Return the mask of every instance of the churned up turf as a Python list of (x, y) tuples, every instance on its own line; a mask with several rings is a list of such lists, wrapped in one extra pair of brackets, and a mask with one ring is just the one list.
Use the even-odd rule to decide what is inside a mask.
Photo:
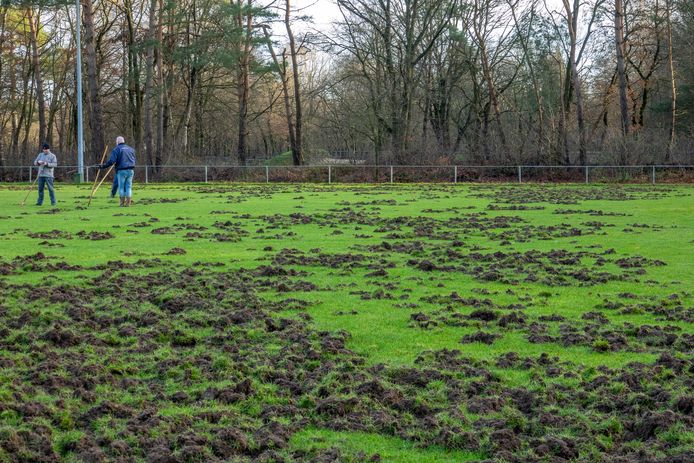
[(18, 206), (25, 193), (16, 186), (0, 186), (0, 391), (0, 462), (436, 462), (613, 462), (684, 463), (694, 461), (694, 188), (687, 186), (509, 185), (378, 185), (374, 186), (189, 184), (136, 186), (133, 207), (121, 209), (100, 194), (87, 209), (89, 186), (58, 188), (58, 207)]

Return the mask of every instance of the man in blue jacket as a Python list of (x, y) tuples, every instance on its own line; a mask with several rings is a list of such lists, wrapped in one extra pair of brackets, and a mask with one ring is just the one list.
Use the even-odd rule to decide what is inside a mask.
[(100, 170), (115, 164), (116, 174), (121, 207), (129, 207), (132, 203), (132, 182), (134, 174), (134, 170), (136, 161), (134, 149), (126, 144), (123, 136), (118, 136), (116, 139), (117, 146), (112, 151), (109, 159), (106, 163), (99, 165)]

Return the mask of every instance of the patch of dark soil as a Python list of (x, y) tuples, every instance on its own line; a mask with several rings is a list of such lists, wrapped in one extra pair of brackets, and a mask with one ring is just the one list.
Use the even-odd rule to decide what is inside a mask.
[(615, 262), (619, 267), (624, 268), (641, 268), (649, 266), (662, 266), (666, 265), (665, 262), (659, 260), (653, 259), (648, 259), (642, 256), (633, 256), (635, 257), (630, 257), (618, 259)]
[(625, 427), (626, 435), (626, 440), (637, 440), (646, 441), (654, 438), (657, 432), (665, 431), (677, 421), (677, 417), (670, 409), (663, 412), (648, 412), (643, 416), (631, 423), (627, 423)]
[(157, 198), (145, 197), (137, 200), (139, 203), (145, 205), (149, 205), (157, 203), (162, 204), (172, 204), (181, 202), (189, 200), (186, 198)]
[(73, 239), (72, 235), (68, 232), (55, 229), (47, 232), (38, 232), (28, 233), (28, 236), (35, 239), (42, 239), (46, 240), (51, 239), (65, 239), (69, 240)]
[(67, 329), (59, 325), (55, 325), (41, 335), (41, 338), (60, 348), (70, 347), (78, 345), (81, 341), (81, 336), (69, 329)]
[(614, 201), (624, 201), (640, 199), (659, 199), (665, 197), (672, 189), (663, 187), (652, 189), (637, 186), (629, 186), (613, 185), (603, 188), (581, 187), (567, 187), (558, 185), (537, 187), (517, 186), (500, 187), (489, 185), (474, 185), (469, 196), (494, 200), (497, 203), (521, 204), (536, 203), (565, 204), (579, 204), (583, 201), (591, 200)]
[(167, 234), (174, 234), (175, 230), (171, 227), (159, 227), (161, 228), (156, 228), (151, 230), (152, 235), (153, 234), (160, 234), (158, 235)]
[(630, 216), (631, 214), (611, 212), (606, 212), (606, 211), (590, 209), (586, 210), (568, 209), (562, 209), (558, 208), (551, 213), (556, 214), (564, 215), (577, 214), (584, 214), (594, 216)]
[[(407, 265), (426, 272), (435, 270), (460, 272), (471, 275), (481, 281), (491, 281), (515, 285), (525, 281), (541, 283), (549, 286), (588, 285), (602, 284), (611, 281), (636, 281), (638, 275), (632, 270), (626, 269), (615, 273), (605, 269), (605, 263), (611, 261), (604, 256), (611, 254), (611, 250), (598, 253), (583, 251), (576, 252), (561, 250), (542, 252), (534, 250), (523, 252), (497, 252), (485, 254), (474, 252), (467, 254), (452, 254), (445, 250), (435, 250), (430, 259), (409, 259)], [(659, 261), (651, 260), (635, 255), (630, 262), (634, 265), (660, 265)], [(636, 271), (645, 271), (642, 267)]]
[(366, 260), (366, 256), (361, 254), (328, 254), (320, 253), (316, 256), (309, 256), (298, 250), (285, 248), (278, 253), (273, 259), (273, 264), (281, 266), (286, 265), (321, 266), (332, 268), (339, 268), (344, 267), (349, 268), (358, 266)]
[(464, 335), (460, 342), (464, 344), (479, 342), (485, 344), (491, 345), (497, 339), (501, 337), (501, 334), (490, 333), (479, 331), (472, 334)]
[(522, 313), (516, 312), (501, 316), (498, 321), (498, 325), (504, 328), (514, 326), (524, 326), (526, 323), (526, 317)]
[(76, 234), (79, 238), (87, 240), (104, 240), (116, 238), (113, 234), (109, 232), (101, 232), (93, 231), (89, 232), (81, 231)]
[(61, 243), (55, 243), (47, 241), (43, 241), (38, 243), (40, 246), (53, 247), (65, 247), (65, 245)]
[(475, 310), (471, 312), (468, 316), (469, 319), (478, 320), (487, 322), (497, 320), (499, 317), (497, 312), (489, 310), (483, 309), (478, 309), (480, 310)]
[(565, 437), (558, 437), (548, 436), (531, 444), (536, 455), (546, 458), (555, 457), (563, 459), (559, 461), (570, 461), (578, 457), (579, 454), (576, 443), (572, 439)]
[(410, 315), (411, 326), (413, 323), (416, 327), (427, 329), (438, 325), (438, 323), (430, 318), (431, 317), (422, 312), (418, 312)]
[(174, 247), (165, 253), (167, 255), (184, 255), (188, 253), (183, 249), (178, 247)]
[(492, 448), (495, 453), (504, 452), (515, 452), (521, 448), (521, 441), (511, 430), (505, 429), (495, 430), (490, 436), (489, 439)]
[(692, 416), (694, 416), (694, 396), (689, 395), (687, 396), (682, 396), (678, 398), (674, 404), (674, 409), (681, 413)]
[(352, 397), (348, 398), (336, 397), (329, 397), (322, 400), (317, 403), (316, 408), (317, 413), (331, 417), (343, 417), (353, 412), (359, 403), (358, 399)]

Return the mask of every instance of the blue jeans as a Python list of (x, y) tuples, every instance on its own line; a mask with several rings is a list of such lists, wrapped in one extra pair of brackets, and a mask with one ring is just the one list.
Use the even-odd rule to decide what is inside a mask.
[(48, 188), (51, 205), (55, 206), (56, 202), (53, 183), (55, 178), (49, 177), (40, 176), (38, 179), (38, 196), (37, 205), (42, 205), (44, 198), (44, 187)]
[(118, 186), (119, 196), (122, 197), (128, 197), (128, 198), (132, 196), (132, 183), (134, 172), (132, 169), (130, 169), (117, 171)]
[(118, 185), (118, 176), (116, 175), (114, 175), (111, 191), (111, 194), (110, 194), (112, 198), (115, 197), (115, 196), (118, 191), (119, 186)]

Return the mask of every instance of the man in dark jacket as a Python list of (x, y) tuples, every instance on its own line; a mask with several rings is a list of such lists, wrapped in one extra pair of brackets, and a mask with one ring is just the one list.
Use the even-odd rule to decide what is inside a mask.
[(123, 136), (118, 136), (116, 139), (117, 146), (112, 151), (109, 160), (105, 163), (99, 166), (100, 170), (115, 164), (116, 174), (121, 207), (129, 207), (132, 203), (132, 182), (134, 174), (134, 170), (136, 161), (134, 149), (126, 144)]

